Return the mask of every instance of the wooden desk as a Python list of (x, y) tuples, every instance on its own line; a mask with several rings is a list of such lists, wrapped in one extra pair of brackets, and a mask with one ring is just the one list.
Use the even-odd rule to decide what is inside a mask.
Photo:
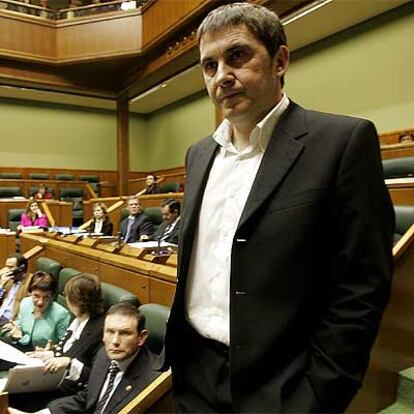
[(412, 226), (394, 247), (393, 251), (394, 261), (394, 274), (390, 300), (381, 323), (378, 336), (372, 350), (370, 363), (362, 388), (347, 411), (348, 414), (377, 413), (382, 409), (390, 405), (395, 401), (398, 382), (398, 372), (403, 369), (414, 366), (414, 285), (413, 281), (414, 267), (414, 227)]
[(414, 178), (400, 178), (398, 179), (391, 179), (385, 181), (388, 189), (390, 193), (391, 198), (394, 205), (414, 205)]
[[(72, 226), (72, 204), (55, 200), (51, 200), (46, 202), (58, 226)], [(0, 226), (4, 228), (8, 228), (8, 210), (10, 209), (25, 208), (29, 200), (27, 199), (0, 199)]]
[(414, 143), (402, 143), (404, 144), (399, 144), (381, 145), (381, 156), (383, 160), (387, 159), (405, 157), (409, 157), (414, 156)]
[(4, 393), (0, 393), (0, 414), (8, 414), (8, 409), (7, 411), (8, 405), (8, 393), (6, 392), (2, 392)]
[[(135, 294), (141, 303), (159, 303), (164, 305), (171, 306), (175, 294), (176, 274), (176, 267), (171, 265), (155, 263), (135, 258), (123, 253), (122, 249), (117, 253), (106, 251), (101, 244), (90, 243), (86, 240), (78, 240), (72, 237), (54, 237), (50, 234), (41, 235), (21, 234), (21, 251), (24, 252), (37, 245), (45, 247), (41, 255), (55, 260), (65, 267), (71, 267), (84, 272), (95, 274), (103, 281), (124, 288)], [(34, 263), (29, 263), (29, 271), (34, 271)], [(140, 253), (136, 248), (137, 252), (136, 257)]]
[(0, 233), (0, 269), (4, 266), (6, 259), (15, 252), (16, 248), (15, 241), (15, 237), (16, 233), (14, 232), (8, 232), (6, 233)]

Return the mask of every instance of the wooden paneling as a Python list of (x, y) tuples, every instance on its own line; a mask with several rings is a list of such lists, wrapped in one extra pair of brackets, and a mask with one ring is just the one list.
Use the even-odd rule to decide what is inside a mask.
[(56, 42), (54, 22), (48, 22), (35, 19), (30, 16), (26, 16), (22, 14), (8, 12), (0, 10), (0, 25), (1, 29), (0, 44), (0, 57), (6, 56), (26, 60), (39, 61), (45, 63), (53, 63), (56, 59)]
[(176, 0), (172, 1), (156, 1), (149, 7), (145, 9), (143, 23), (143, 48), (147, 47), (152, 43), (159, 40), (167, 33), (176, 30), (183, 21), (196, 12), (203, 9), (209, 2), (208, 0)]
[(0, 267), (1, 269), (4, 265), (6, 260), (11, 254), (15, 253), (16, 247), (15, 242), (15, 238), (16, 234), (14, 232), (10, 232), (8, 233), (1, 233), (0, 236)]
[(123, 288), (136, 295), (141, 305), (150, 301), (149, 286), (149, 278), (136, 272), (129, 271), (116, 266), (111, 265), (104, 263), (100, 263), (100, 280)]
[[(55, 201), (48, 201), (48, 206), (58, 226), (68, 226), (72, 224), (72, 208), (71, 204), (63, 202)], [(21, 209), (26, 207), (28, 200), (0, 199), (0, 227), (8, 228), (8, 209)]]
[[(414, 244), (412, 238), (405, 241), (410, 245), (404, 246), (404, 240), (396, 245), (394, 249), (394, 277), (391, 294), (390, 301), (383, 317), (378, 336), (372, 351), (370, 364), (361, 390), (354, 400), (347, 414), (375, 413), (395, 402), (398, 380), (398, 371), (414, 366), (414, 286), (412, 282), (414, 271)], [(401, 256), (398, 252), (399, 248), (405, 250)]]
[[(67, 236), (57, 236), (45, 233), (44, 235), (21, 234), (21, 251), (25, 252), (34, 246), (41, 245), (44, 249), (41, 255), (58, 261), (65, 267), (71, 267), (79, 270), (97, 275), (101, 280), (110, 283), (128, 290), (136, 295), (141, 303), (153, 302), (171, 306), (175, 290), (176, 276), (176, 267), (153, 263), (122, 254), (122, 249), (120, 253), (111, 253), (99, 249), (99, 244), (82, 242), (73, 237)], [(31, 264), (30, 270), (33, 270), (33, 264)]]
[(407, 134), (413, 134), (414, 137), (414, 128), (408, 128), (408, 129), (392, 131), (387, 133), (380, 134), (379, 136), (380, 144), (383, 145), (387, 145), (398, 144), (400, 136)]
[(59, 63), (78, 62), (83, 60), (98, 59), (117, 56), (138, 55), (141, 51), (141, 35), (142, 17), (139, 11), (127, 13), (117, 13), (110, 16), (98, 17), (90, 18), (86, 20), (72, 20), (68, 22), (58, 22), (56, 35), (57, 37), (57, 59)]
[(8, 409), (7, 411), (8, 405), (8, 396), (7, 392), (3, 392), (1, 393), (0, 394), (0, 414), (8, 414)]
[(389, 190), (392, 201), (394, 205), (414, 205), (414, 178), (404, 178), (400, 179), (388, 180), (386, 181), (388, 190)]
[(381, 147), (381, 156), (383, 160), (386, 159), (405, 157), (410, 157), (414, 156), (414, 143), (405, 143), (401, 144), (383, 145)]

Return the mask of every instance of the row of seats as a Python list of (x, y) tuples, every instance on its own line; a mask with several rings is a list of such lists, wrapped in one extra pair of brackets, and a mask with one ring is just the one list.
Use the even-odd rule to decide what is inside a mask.
[[(23, 174), (15, 172), (0, 172), (0, 179), (23, 179)], [(96, 175), (80, 175), (79, 178), (80, 181), (85, 181), (91, 183), (100, 183), (100, 177)], [(43, 173), (29, 173), (28, 177), (31, 180), (47, 180), (51, 179), (49, 174)], [(76, 176), (69, 174), (65, 174), (55, 174), (55, 180), (62, 181), (76, 181)]]
[(387, 159), (382, 161), (384, 173), (384, 178), (387, 179), (399, 178), (408, 177), (414, 177), (414, 157), (400, 157), (398, 158)]
[[(101, 286), (103, 294), (105, 310), (114, 304), (121, 302), (127, 302), (139, 307), (140, 310), (146, 318), (146, 327), (150, 333), (147, 344), (152, 351), (158, 354), (161, 352), (163, 346), (166, 326), (166, 322), (169, 316), (170, 310), (167, 306), (156, 304), (140, 304), (136, 296), (130, 292), (122, 288), (105, 282), (101, 282)], [(45, 257), (41, 257), (36, 260), (35, 265), (35, 271), (39, 270), (48, 272), (54, 276), (58, 282), (58, 292), (56, 301), (67, 308), (66, 299), (64, 295), (64, 289), (67, 282), (74, 276), (81, 272), (76, 269), (63, 267), (58, 261)]]

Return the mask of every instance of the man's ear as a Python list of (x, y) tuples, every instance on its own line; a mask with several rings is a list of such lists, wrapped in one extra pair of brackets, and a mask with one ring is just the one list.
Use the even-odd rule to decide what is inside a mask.
[(276, 76), (280, 78), (286, 73), (289, 65), (290, 59), (290, 55), (288, 47), (284, 45), (281, 45), (275, 55), (273, 59), (274, 67)]
[(143, 346), (148, 337), (148, 331), (144, 329), (144, 330), (141, 331), (139, 335), (140, 337), (138, 344), (139, 347)]

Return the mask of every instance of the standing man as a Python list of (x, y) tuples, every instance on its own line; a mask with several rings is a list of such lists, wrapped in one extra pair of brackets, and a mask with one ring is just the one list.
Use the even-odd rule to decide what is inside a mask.
[(173, 198), (171, 198), (166, 200), (161, 203), (161, 210), (163, 221), (157, 230), (154, 235), (154, 239), (156, 240), (173, 244), (178, 244), (179, 233), (180, 227), (180, 202)]
[[(49, 408), (37, 412), (37, 414), (66, 414), (73, 413), (96, 414), (113, 414), (117, 413), (134, 398), (160, 374), (158, 357), (153, 354), (144, 346), (148, 333), (144, 328), (145, 324), (145, 318), (136, 307), (128, 303), (118, 303), (109, 309), (105, 318), (103, 342), (104, 346), (97, 354), (91, 372), (87, 388), (72, 396), (61, 398), (49, 404)], [(13, 408), (9, 408), (9, 414), (25, 414), (24, 412)]]
[(0, 329), (6, 331), (13, 326), (8, 323), (16, 318), (19, 311), (20, 303), (28, 294), (28, 291), (32, 277), (32, 275), (27, 273), (28, 262), (26, 258), (18, 253), (7, 258), (5, 265), (0, 271)]
[(143, 213), (138, 197), (132, 196), (127, 198), (127, 208), (129, 212), (129, 216), (122, 221), (120, 227), (120, 231), (125, 243), (130, 243), (140, 241), (144, 241), (149, 240), (152, 236), (154, 232), (153, 224), (150, 218)]
[(344, 411), (359, 388), (389, 293), (392, 270), (393, 209), (384, 183), (376, 131), (370, 121), (306, 110), (293, 102), (282, 92), (283, 80), (290, 60), (283, 27), (275, 14), (263, 7), (246, 3), (236, 3), (217, 8), (208, 15), (198, 29), (198, 39), (203, 73), (209, 96), (225, 117), (215, 133), (190, 148), (186, 160), (187, 182), (183, 210), (177, 290), (167, 330), (167, 360), (172, 364), (175, 401), (177, 412), (218, 412), (339, 413)]

